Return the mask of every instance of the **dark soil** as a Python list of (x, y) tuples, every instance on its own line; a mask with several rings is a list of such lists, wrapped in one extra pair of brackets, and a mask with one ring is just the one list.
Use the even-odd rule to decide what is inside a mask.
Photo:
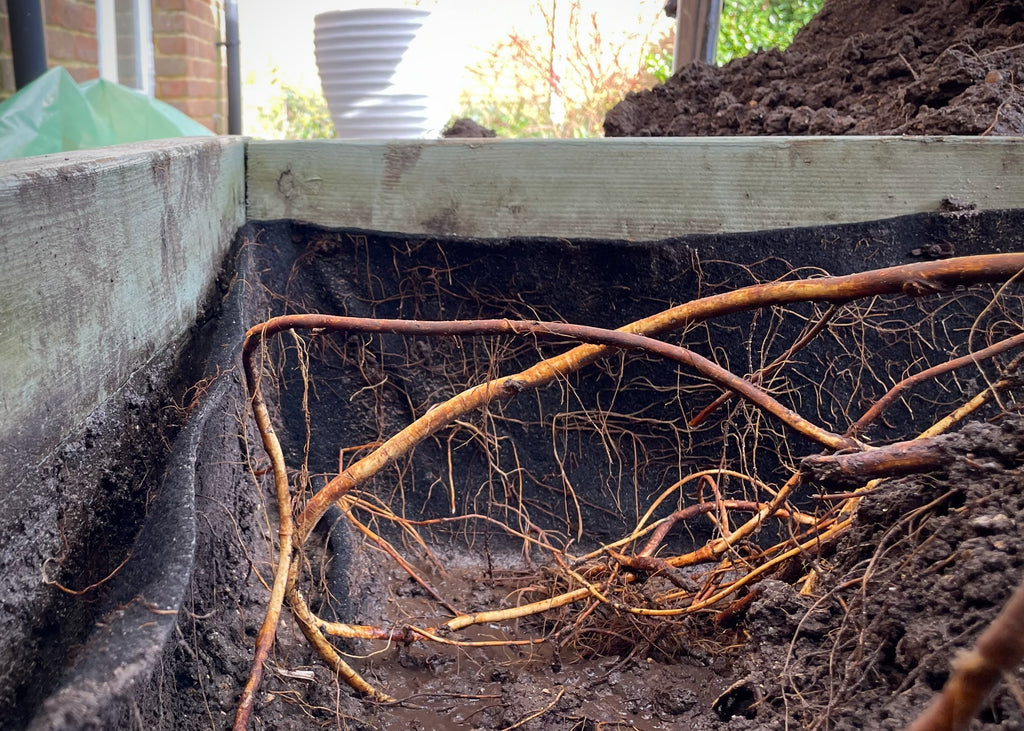
[[(740, 687), (757, 689), (766, 698), (753, 723), (736, 723), (735, 728), (789, 727), (847, 729), (900, 729), (913, 719), (944, 684), (957, 652), (969, 647), (1018, 585), (1024, 572), (1024, 494), (1024, 420), (1014, 416), (990, 424), (970, 423), (958, 434), (957, 457), (947, 470), (925, 476), (889, 481), (858, 507), (856, 529), (843, 539), (834, 554), (817, 563), (821, 583), (812, 597), (800, 597), (790, 585), (775, 580), (763, 582), (745, 623), (752, 635), (751, 648), (756, 666)], [(973, 728), (1024, 728), (1024, 712), (1004, 685), (991, 698)]]
[(1024, 135), (1024, 1), (1005, 0), (826, 0), (822, 11), (799, 32), (789, 48), (753, 54), (718, 68), (695, 62), (683, 68), (666, 83), (646, 92), (631, 93), (605, 116), (605, 136), (924, 134), (963, 135)]
[[(166, 509), (173, 513), (162, 526), (162, 562), (173, 583), (184, 586), (191, 561), (191, 547), (177, 531), (192, 532), (194, 519), (190, 512), (169, 504), (176, 496), (167, 491), (161, 499), (159, 485), (169, 447), (185, 418), (180, 404), (188, 402), (187, 392), (207, 366), (193, 351), (182, 352), (183, 343), (169, 343), (104, 401), (67, 440), (39, 465), (28, 465), (21, 474), (8, 475), (10, 495), (3, 504), (0, 547), (0, 624), (5, 639), (0, 652), (0, 728), (24, 728), (47, 700), (70, 716), (72, 729), (88, 722), (109, 693), (124, 692), (137, 660), (144, 672), (161, 651), (160, 620), (174, 617), (155, 615), (137, 602), (139, 587), (148, 584), (147, 603), (166, 601), (164, 606), (177, 607), (181, 594), (158, 592), (162, 571), (148, 562), (121, 565), (130, 556), (141, 558), (154, 531), (142, 529), (147, 514), (158, 519)], [(53, 703), (54, 691), (76, 674), (78, 665), (104, 655), (103, 690), (92, 689), (82, 703)], [(116, 615), (141, 628), (129, 642), (123, 634), (117, 651), (101, 650), (108, 639), (99, 628), (115, 626)], [(175, 544), (185, 556), (174, 562)], [(57, 589), (58, 584), (81, 594), (75, 595)], [(129, 657), (140, 651), (148, 658)]]
[[(957, 651), (969, 645), (1021, 578), (1024, 550), (1018, 527), (1024, 522), (1024, 422), (1014, 415), (1018, 391), (962, 429), (949, 467), (927, 475), (888, 481), (862, 502), (854, 529), (824, 555), (805, 557), (754, 587), (750, 605), (722, 627), (710, 615), (632, 630), (615, 612), (604, 612), (592, 635), (525, 648), (390, 647), (362, 641), (343, 645), (354, 666), (372, 682), (405, 701), (395, 708), (360, 701), (324, 667), (290, 621), (282, 621), (256, 706), (255, 728), (449, 729), (597, 729), (603, 723), (624, 729), (901, 728), (940, 686)], [(619, 325), (684, 298), (803, 271), (828, 258), (835, 274), (917, 260), (933, 241), (955, 241), (958, 253), (1024, 249), (1019, 213), (927, 214), (877, 223), (650, 243), (532, 240), (480, 241), (325, 231), (286, 224), (252, 224), (243, 230), (238, 273), (212, 351), (234, 352), (243, 327), (274, 313), (311, 310), (426, 318), (506, 315), (558, 317), (588, 324)], [(195, 477), (196, 560), (183, 608), (150, 684), (116, 705), (111, 727), (221, 730), (230, 726), (266, 604), (275, 526), (268, 477), (251, 474), (265, 468), (234, 371), (207, 392)], [(817, 451), (810, 444), (735, 427), (752, 412), (734, 411), (732, 423), (690, 435), (684, 445), (666, 423), (706, 402), (713, 390), (662, 364), (631, 358), (570, 380), (573, 409), (607, 404), (614, 393), (620, 415), (646, 408), (644, 419), (628, 420), (613, 459), (598, 432), (577, 425), (578, 437), (563, 460), (569, 481), (579, 486), (590, 543), (621, 535), (641, 505), (680, 474), (724, 461), (774, 481), (785, 445), (797, 456)], [(508, 341), (411, 340), (320, 335), (311, 344), (310, 473), (336, 471), (339, 446), (364, 444), (390, 433), (461, 384), (480, 380), (479, 365), (500, 353), (505, 373), (560, 345), (519, 347)], [(858, 391), (874, 399), (883, 385), (867, 372), (846, 392), (842, 377), (867, 351), (895, 375), (962, 351), (972, 326), (992, 338), (1019, 331), (1021, 299), (1008, 293), (979, 320), (994, 291), (984, 286), (953, 299), (885, 300), (867, 321), (889, 323), (881, 330), (840, 324), (797, 364), (791, 404), (824, 423), (841, 419)], [(461, 512), (480, 511), (507, 520), (513, 499), (552, 534), (568, 534), (574, 518), (551, 449), (550, 415), (566, 411), (560, 387), (492, 411), (490, 423), (471, 417), (451, 453)], [(309, 596), (321, 613), (370, 624), (433, 623), (448, 616), (386, 558), (340, 523), (315, 543), (326, 551), (310, 557)], [(545, 577), (540, 551), (526, 564), (521, 550), (497, 533), (465, 528), (427, 533), (446, 571), (434, 570), (415, 547), (399, 543), (435, 585), (466, 611), (505, 605)], [(782, 349), (813, 309), (796, 309), (773, 318), (733, 317), (712, 331), (688, 333), (687, 342), (745, 371)], [(423, 445), (408, 464), (373, 481), (368, 489), (414, 516), (449, 515), (446, 437)], [(947, 378), (907, 399), (868, 435), (879, 443), (920, 428), (983, 386), (980, 372)], [(266, 383), (290, 466), (296, 470), (305, 452), (305, 422), (295, 349), (286, 338), (274, 358), (276, 378)], [(573, 614), (480, 627), (464, 639), (543, 637)], [(1023, 728), (1024, 714), (1002, 688), (988, 705), (976, 728)], [(493, 465), (465, 434), (487, 425), (495, 436), (519, 449), (492, 451)], [(674, 551), (701, 545), (710, 534), (699, 521), (672, 538)], [(493, 467), (512, 473), (517, 464), (532, 478), (514, 495)], [(818, 580), (807, 596), (797, 591), (812, 569)], [(651, 396), (682, 388), (685, 403)], [(722, 448), (722, 428), (736, 446)]]

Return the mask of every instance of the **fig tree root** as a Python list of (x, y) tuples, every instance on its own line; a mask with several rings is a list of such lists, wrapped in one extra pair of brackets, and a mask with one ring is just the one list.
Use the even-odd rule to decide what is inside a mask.
[[(584, 607), (565, 627), (578, 629), (600, 607), (634, 621), (663, 620), (715, 609), (735, 611), (723, 602), (773, 572), (818, 553), (851, 527), (861, 490), (855, 490), (817, 514), (804, 513), (791, 501), (800, 487), (813, 483), (870, 484), (885, 476), (932, 469), (951, 459), (939, 434), (1017, 382), (1009, 371), (916, 439), (878, 447), (861, 440), (867, 426), (909, 388), (942, 372), (977, 364), (1024, 344), (1024, 334), (1018, 333), (939, 368), (925, 369), (900, 381), (859, 419), (848, 418), (840, 433), (782, 403), (773, 390), (781, 373), (807, 344), (828, 331), (838, 313), (859, 300), (887, 296), (919, 297), (952, 293), (960, 286), (1011, 281), (1024, 270), (1024, 254), (995, 254), (913, 264), (850, 275), (759, 284), (687, 302), (614, 331), (564, 323), (509, 319), (448, 321), (390, 320), (307, 314), (279, 316), (249, 328), (242, 348), (246, 393), (272, 469), (279, 525), (275, 575), (250, 674), (235, 717), (235, 729), (247, 728), (262, 675), (285, 606), (321, 659), (358, 693), (383, 703), (395, 700), (365, 680), (345, 659), (329, 637), (403, 643), (428, 642), (474, 646), (493, 642), (461, 640), (452, 635), (469, 627)], [(417, 530), (440, 522), (403, 518), (361, 487), (438, 431), (458, 426), (463, 415), (558, 381), (611, 355), (625, 350), (665, 359), (697, 373), (723, 393), (689, 422), (693, 429), (734, 396), (790, 436), (818, 444), (824, 453), (804, 457), (779, 488), (763, 483), (754, 475), (721, 466), (696, 471), (660, 493), (629, 535), (578, 556), (554, 542), (520, 511), (518, 528), (482, 515), (452, 516), (449, 520), (485, 521), (549, 555), (553, 580), (535, 599), (516, 606), (456, 615), (436, 626), (366, 626), (327, 621), (313, 613), (303, 592), (310, 537), (331, 506), (337, 506), (359, 532), (383, 550), (444, 606), (452, 608), (392, 545), (357, 516), (363, 514), (392, 523), (421, 546), (427, 546)], [(296, 339), (334, 332), (457, 338), (503, 335), (533, 341), (559, 339), (584, 343), (515, 374), (489, 378), (434, 406), (305, 497), (309, 484), (292, 485), (261, 384), (274, 379), (267, 344), (274, 335), (291, 332)], [(779, 358), (744, 378), (707, 357), (655, 337), (720, 317), (808, 302), (831, 304)], [(665, 556), (665, 539), (678, 525), (697, 518), (709, 521), (718, 535), (689, 553)], [(726, 479), (748, 486), (761, 498), (741, 499), (724, 496), (720, 483)], [(785, 538), (775, 545), (760, 547), (752, 537), (771, 521)], [(656, 507), (685, 502), (683, 486), (696, 486), (696, 500), (654, 520)], [(553, 640), (551, 635), (524, 640), (501, 640), (502, 644), (531, 644)], [(681, 569), (700, 566), (709, 567), (698, 574)], [(494, 374), (500, 363), (488, 363), (485, 372)]]
[(949, 464), (957, 454), (946, 446), (951, 442), (944, 434), (934, 437), (925, 437), (905, 442), (899, 442), (864, 451), (826, 455), (814, 455), (804, 458), (801, 463), (804, 474), (810, 481), (825, 485), (852, 485), (861, 484), (871, 479), (927, 472)]

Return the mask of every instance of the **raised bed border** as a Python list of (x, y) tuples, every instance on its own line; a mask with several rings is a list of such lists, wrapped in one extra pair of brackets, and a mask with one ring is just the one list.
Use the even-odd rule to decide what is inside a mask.
[(729, 137), (725, 138), (624, 138), (589, 140), (451, 140), (414, 142), (286, 141), (251, 141), (247, 150), (248, 221), (288, 219), (330, 227), (347, 227), (420, 234), (445, 234), (478, 237), (541, 236), (653, 240), (695, 233), (723, 233), (858, 222), (937, 210), (947, 198), (988, 210), (1024, 206), (1024, 138), (938, 137)]
[[(9, 488), (15, 488), (25, 469), (38, 463), (159, 350), (182, 339), (207, 301), (238, 227), (244, 222), (244, 140), (223, 137), (171, 140), (33, 157), (0, 163), (0, 333), (0, 445), (0, 473), (8, 476)], [(16, 490), (8, 489), (4, 498), (17, 501)]]
[[(0, 466), (9, 479), (0, 507), (14, 533), (0, 563), (0, 573), (22, 582), (11, 599), (29, 605), (47, 594), (36, 569), (41, 555), (58, 555), (60, 492), (44, 496), (27, 476), (71, 435), (81, 432), (91, 413), (111, 405), (132, 375), (167, 366), (166, 349), (180, 347), (211, 297), (238, 228), (246, 222), (286, 219), (323, 226), (484, 238), (516, 236), (650, 240), (696, 233), (723, 233), (867, 221), (938, 209), (947, 200), (982, 209), (1024, 208), (1024, 138), (772, 138), (370, 142), (259, 142), (227, 137), (172, 140), (32, 158), (0, 164), (0, 348)], [(187, 524), (175, 534), (169, 527), (182, 512), (172, 498), (189, 499), (190, 491), (175, 492), (163, 484), (133, 553), (170, 546), (184, 567), (195, 545)], [(174, 621), (142, 621), (130, 615), (103, 631), (125, 638), (124, 626), (137, 627), (134, 670), (103, 691), (113, 698), (147, 675)], [(172, 611), (181, 598), (188, 569), (166, 567), (177, 583), (162, 586), (163, 576), (138, 576), (144, 597), (163, 600), (160, 612)], [(105, 670), (78, 666), (79, 685), (104, 677)], [(187, 483), (196, 466), (184, 463), (170, 466)], [(101, 631), (89, 640), (104, 645)]]

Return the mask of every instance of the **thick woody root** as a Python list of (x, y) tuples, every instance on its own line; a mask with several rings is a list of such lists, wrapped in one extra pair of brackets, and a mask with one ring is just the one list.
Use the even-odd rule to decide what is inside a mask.
[[(789, 409), (758, 384), (825, 328), (834, 311), (827, 313), (784, 356), (747, 380), (690, 350), (651, 337), (728, 314), (805, 301), (844, 303), (860, 298), (903, 293), (912, 297), (945, 292), (966, 284), (1012, 280), (1024, 267), (1024, 254), (1000, 254), (915, 264), (853, 275), (757, 285), (689, 302), (615, 331), (560, 323), (508, 320), (437, 322), (364, 319), (321, 315), (292, 315), (275, 318), (249, 329), (242, 351), (247, 390), (266, 451), (271, 460), (280, 519), (279, 554), (270, 605), (257, 642), (255, 661), (236, 717), (235, 728), (244, 730), (284, 603), (324, 661), (358, 692), (384, 702), (391, 699), (361, 678), (342, 658), (327, 637), (331, 635), (393, 642), (432, 641), (459, 644), (449, 635), (474, 624), (500, 622), (579, 604), (586, 615), (599, 605), (627, 616), (662, 619), (712, 609), (777, 568), (816, 552), (850, 527), (858, 498), (855, 493), (816, 517), (799, 512), (788, 501), (809, 476), (836, 476), (856, 483), (869, 477), (930, 468), (941, 462), (935, 443), (894, 446), (882, 457), (855, 437), (886, 407), (884, 403), (852, 424), (846, 435), (833, 433)], [(352, 517), (359, 505), (347, 497), (384, 468), (410, 453), (415, 446), (471, 411), (548, 384), (620, 350), (643, 350), (697, 371), (728, 394), (735, 394), (793, 432), (841, 454), (809, 459), (779, 490), (770, 489), (767, 500), (736, 500), (723, 497), (716, 482), (729, 472), (721, 469), (699, 473), (701, 496), (707, 487), (713, 495), (652, 522), (653, 508), (688, 480), (683, 480), (661, 496), (630, 536), (584, 556), (572, 556), (540, 539), (529, 538), (548, 549), (563, 583), (562, 592), (515, 607), (455, 617), (435, 627), (374, 628), (327, 622), (313, 614), (299, 589), (305, 544), (331, 505), (341, 505), (364, 535), (392, 556), (425, 586), (429, 586), (379, 534)], [(572, 339), (586, 343), (516, 374), (485, 381), (436, 406), (337, 475), (308, 499), (296, 505), (260, 388), (265, 340), (278, 333), (300, 330), (405, 334), (419, 336), (505, 335)], [(675, 525), (698, 516), (711, 521), (719, 536), (691, 553), (679, 556), (658, 555), (665, 537)], [(791, 537), (778, 545), (762, 550), (751, 540), (768, 520), (778, 520)], [(999, 384), (992, 386), (923, 436), (937, 435), (993, 396)], [(663, 587), (641, 603), (635, 587), (658, 577)], [(1014, 341), (974, 354), (971, 363), (1019, 345)], [(679, 569), (710, 564), (700, 583)], [(413, 523), (378, 512), (378, 519), (390, 519), (415, 534)], [(697, 418), (704, 420), (722, 401), (716, 401)], [(757, 483), (754, 478), (733, 472), (732, 478)], [(511, 534), (529, 534), (506, 527)], [(737, 512), (750, 516), (736, 521)]]

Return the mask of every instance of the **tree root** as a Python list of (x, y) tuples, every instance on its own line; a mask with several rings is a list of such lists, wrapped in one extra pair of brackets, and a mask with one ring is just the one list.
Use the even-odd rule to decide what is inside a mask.
[[(916, 297), (950, 291), (959, 285), (1010, 280), (1024, 270), (1024, 254), (999, 254), (919, 263), (852, 275), (760, 284), (688, 302), (615, 331), (561, 323), (513, 320), (435, 322), (354, 318), (314, 314), (277, 317), (249, 329), (242, 349), (247, 391), (264, 447), (272, 463), (279, 520), (279, 554), (268, 610), (257, 640), (253, 665), (235, 718), (235, 730), (245, 729), (284, 604), (323, 660), (356, 691), (379, 702), (394, 700), (366, 681), (342, 659), (328, 635), (399, 642), (428, 641), (453, 642), (447, 635), (475, 624), (507, 621), (585, 601), (596, 602), (626, 614), (644, 617), (671, 617), (707, 610), (790, 561), (815, 553), (849, 528), (858, 498), (854, 495), (821, 516), (804, 515), (787, 502), (796, 489), (809, 481), (851, 481), (931, 468), (949, 459), (938, 438), (873, 448), (854, 438), (886, 406), (878, 404), (844, 434), (836, 434), (795, 413), (758, 385), (761, 376), (748, 380), (689, 350), (652, 337), (722, 315), (799, 302), (817, 301), (841, 304), (855, 299), (890, 294)], [(548, 598), (510, 608), (456, 616), (437, 627), (384, 629), (326, 622), (311, 612), (299, 588), (304, 545), (331, 505), (343, 503), (351, 491), (465, 413), (555, 381), (619, 350), (641, 350), (692, 368), (728, 393), (734, 393), (793, 431), (838, 454), (809, 457), (767, 501), (723, 500), (714, 481), (728, 470), (706, 470), (697, 478), (711, 487), (715, 500), (688, 506), (649, 526), (653, 505), (630, 536), (580, 558), (550, 548), (568, 589)], [(441, 403), (343, 470), (304, 502), (294, 505), (284, 461), (259, 385), (264, 373), (264, 344), (271, 335), (295, 330), (388, 333), (424, 336), (506, 335), (566, 338), (588, 343), (542, 361), (520, 373), (482, 382)], [(716, 523), (722, 535), (689, 554), (665, 558), (654, 555), (674, 524), (703, 514)], [(669, 579), (674, 588), (658, 597), (659, 606), (641, 606), (615, 597), (619, 589), (659, 574)], [(769, 519), (781, 520), (800, 529), (794, 539), (764, 550), (745, 542)], [(988, 640), (963, 668), (1003, 669), (1005, 657), (991, 653), (994, 640)], [(719, 568), (704, 587), (695, 587), (679, 568), (719, 562)], [(1020, 606), (994, 631), (1001, 642), (1010, 621), (1018, 639), (1024, 636), (1024, 590), (1018, 590)], [(765, 371), (775, 371), (827, 325), (834, 309)], [(1015, 347), (1022, 335), (968, 356), (964, 364)], [(934, 436), (980, 404), (964, 406), (923, 436)], [(908, 378), (886, 396), (890, 402), (916, 381)], [(733, 512), (751, 513), (739, 526), (731, 527)], [(740, 563), (736, 550), (746, 544), (750, 556)], [(719, 398), (698, 417), (702, 420), (721, 402)], [(656, 504), (684, 483), (685, 479), (665, 492)], [(407, 529), (413, 524), (394, 516)], [(983, 393), (995, 394), (998, 383)]]

